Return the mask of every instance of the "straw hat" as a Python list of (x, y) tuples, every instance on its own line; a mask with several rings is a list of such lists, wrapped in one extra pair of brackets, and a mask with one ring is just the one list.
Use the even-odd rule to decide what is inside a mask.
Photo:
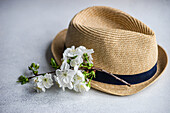
[(130, 95), (136, 93), (149, 85), (159, 78), (165, 69), (167, 64), (167, 55), (164, 49), (157, 44), (154, 32), (148, 27), (140, 21), (125, 13), (119, 10), (108, 7), (102, 6), (94, 6), (83, 10), (74, 16), (74, 18), (72, 19), (68, 28), (58, 33), (52, 43), (51, 49), (54, 57), (57, 63), (61, 66), (61, 61), (63, 50), (64, 52), (65, 47), (77, 46), (84, 46), (90, 49), (94, 49), (95, 53), (93, 55), (94, 66), (105, 70), (108, 72), (112, 73), (121, 78), (132, 84), (131, 87), (124, 84), (112, 77), (105, 73), (101, 72), (97, 72), (96, 79), (92, 80), (91, 87), (104, 92), (116, 95)]

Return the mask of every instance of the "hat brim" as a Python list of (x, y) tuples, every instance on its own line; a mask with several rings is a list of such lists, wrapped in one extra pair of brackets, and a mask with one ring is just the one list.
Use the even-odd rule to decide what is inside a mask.
[[(168, 58), (166, 53), (164, 49), (158, 45), (158, 56), (157, 67), (157, 71), (153, 77), (146, 81), (138, 84), (131, 85), (130, 87), (126, 85), (116, 85), (104, 83), (92, 80), (91, 84), (92, 88), (96, 89), (103, 92), (115, 95), (123, 96), (127, 95), (131, 95), (136, 93), (140, 91), (154, 82), (159, 78), (165, 69), (167, 65), (168, 61)], [(62, 55), (64, 51), (64, 45), (67, 32), (67, 29), (65, 29), (60, 32), (59, 32), (53, 41), (51, 46), (51, 50), (53, 55), (55, 59), (59, 66), (60, 64), (61, 66), (61, 61)]]

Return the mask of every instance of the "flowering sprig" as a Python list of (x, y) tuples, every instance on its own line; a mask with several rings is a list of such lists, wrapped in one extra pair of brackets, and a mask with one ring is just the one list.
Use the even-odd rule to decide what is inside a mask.
[[(38, 74), (39, 64), (32, 63), (31, 66), (28, 66), (28, 69), (31, 70), (34, 75), (37, 75)], [(28, 83), (30, 81), (28, 80), (32, 78), (33, 77), (27, 78), (29, 77), (25, 77), (25, 75), (21, 75), (18, 79), (17, 83), (18, 82), (20, 82), (22, 85)]]
[[(93, 78), (95, 74), (94, 75), (94, 71), (90, 71), (93, 65), (92, 61), (88, 61), (91, 60), (92, 60), (91, 54), (94, 53), (93, 49), (86, 49), (85, 47), (81, 46), (77, 48), (76, 49), (73, 45), (71, 48), (68, 48), (64, 51), (63, 56), (63, 61), (61, 66), (60, 69), (57, 69), (56, 72), (55, 80), (59, 85), (60, 88), (61, 86), (64, 91), (65, 89), (66, 88), (73, 89), (78, 92), (84, 92), (89, 90), (90, 88), (90, 83)], [(91, 74), (92, 72), (93, 74)]]
[(67, 88), (75, 90), (77, 92), (84, 92), (89, 90), (91, 86), (90, 85), (91, 81), (95, 76), (95, 72), (96, 71), (92, 70), (93, 64), (92, 59), (93, 61), (91, 54), (94, 53), (93, 49), (86, 49), (85, 47), (81, 46), (77, 48), (76, 49), (73, 45), (71, 48), (68, 48), (64, 51), (63, 56), (62, 63), (61, 67), (57, 65), (57, 64), (53, 58), (51, 58), (51, 60), (50, 65), (57, 71), (55, 71), (44, 73), (39, 74), (38, 72), (39, 66), (40, 68), (39, 64), (32, 63), (28, 68), (33, 74), (33, 76), (29, 77), (24, 76), (22, 75), (19, 77), (17, 82), (20, 82), (22, 85), (30, 82), (31, 78), (32, 79), (34, 84), (34, 88), (39, 92), (43, 91), (44, 92), (49, 88), (52, 86), (54, 81), (58, 84), (60, 88), (61, 86), (64, 91), (66, 87)]
[(62, 65), (60, 66), (59, 67), (53, 58), (51, 58), (51, 60), (50, 65), (56, 70), (54, 71), (48, 72), (39, 74), (38, 72), (39, 66), (40, 68), (39, 64), (32, 63), (28, 68), (33, 74), (33, 76), (27, 77), (24, 75), (22, 75), (19, 77), (17, 82), (20, 82), (22, 85), (30, 82), (31, 78), (33, 80), (34, 88), (35, 90), (36, 88), (37, 92), (44, 92), (54, 84), (54, 80), (65, 92), (65, 88), (72, 89), (76, 91), (77, 92), (85, 92), (90, 90), (91, 84), (92, 79), (96, 77), (96, 71), (102, 71), (109, 74), (118, 80), (124, 83), (129, 86), (131, 85), (129, 83), (106, 71), (95, 67), (94, 66), (92, 61), (93, 59), (91, 54), (94, 53), (93, 49), (87, 49), (83, 46), (78, 46), (80, 47), (75, 48), (75, 46), (70, 47), (72, 48), (68, 48), (64, 51), (62, 61)]

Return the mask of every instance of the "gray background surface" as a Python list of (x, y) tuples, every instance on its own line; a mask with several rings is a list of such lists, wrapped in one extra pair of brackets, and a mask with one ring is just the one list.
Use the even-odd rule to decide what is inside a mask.
[(74, 15), (81, 10), (90, 6), (99, 5), (108, 6), (122, 10), (128, 13), (143, 22), (155, 31), (158, 43), (164, 48), (169, 56), (170, 52), (170, 1), (166, 0), (159, 0), (161, 1), (153, 0), (154, 1), (147, 0), (143, 1), (131, 0), (82, 0), (44, 0), (37, 1), (33, 0), (22, 1), (16, 0), (0, 0), (0, 113), (55, 113), (94, 113), (145, 113), (166, 113), (170, 112), (170, 71), (168, 66), (163, 74), (158, 81), (157, 81), (152, 85), (138, 93), (131, 96), (122, 97), (110, 95), (92, 89), (87, 93), (83, 94), (68, 90), (64, 92), (60, 89), (54, 86), (45, 93), (37, 93), (32, 89), (32, 85), (29, 84), (22, 86), (16, 83), (17, 77), (23, 73), (28, 74), (27, 67), (30, 63), (35, 62), (39, 63), (41, 67), (39, 71), (44, 72), (51, 70), (49, 63), (50, 59), (52, 56), (50, 49), (50, 44), (57, 33), (63, 29), (68, 27), (69, 22)]

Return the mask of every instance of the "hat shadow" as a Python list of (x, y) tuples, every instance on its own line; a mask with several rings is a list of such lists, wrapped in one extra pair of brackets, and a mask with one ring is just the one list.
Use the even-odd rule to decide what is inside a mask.
[(49, 67), (51, 67), (50, 69), (52, 69), (52, 67), (50, 66), (51, 58), (53, 58), (52, 52), (51, 51), (51, 47), (52, 41), (50, 41), (50, 44), (49, 42), (48, 46), (46, 50), (45, 57), (46, 57), (46, 61)]

